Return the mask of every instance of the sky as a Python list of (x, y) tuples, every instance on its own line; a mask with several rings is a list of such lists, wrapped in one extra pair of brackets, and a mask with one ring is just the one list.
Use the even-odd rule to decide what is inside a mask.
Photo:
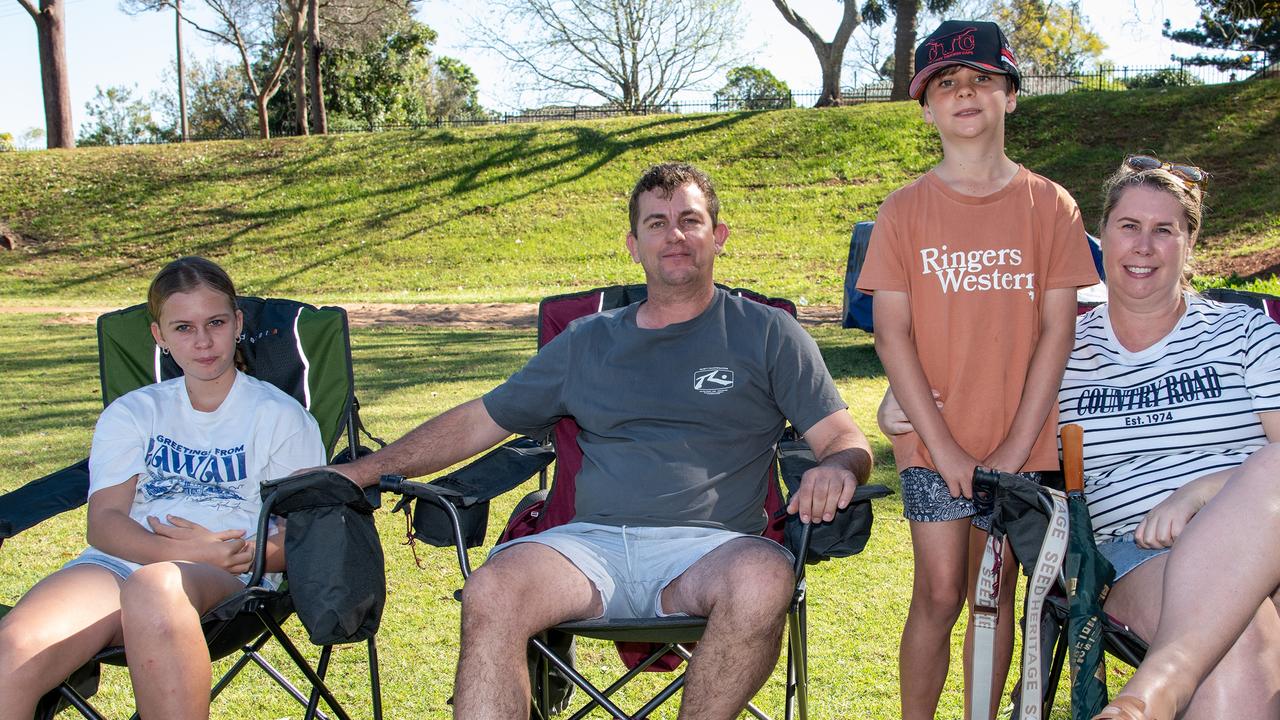
[[(153, 91), (170, 89), (164, 77), (174, 60), (173, 12), (130, 16), (119, 9), (117, 0), (65, 0), (69, 74), (75, 128), (86, 121), (85, 104), (93, 98), (96, 88), (120, 85), (137, 88), (137, 94), (148, 98)], [(1193, 0), (1082, 0), (1082, 9), (1090, 25), (1108, 45), (1103, 57), (1121, 66), (1158, 66), (1166, 64), (1173, 53), (1189, 51), (1160, 37), (1160, 27), (1167, 17), (1178, 27), (1191, 27), (1197, 16)], [(0, 0), (0, 48), (4, 48), (4, 61), (0, 68), (0, 131), (18, 136), (32, 128), (44, 128), (44, 122), (35, 24), (16, 0)], [(539, 104), (536, 95), (517, 90), (503, 61), (468, 42), (467, 31), (475, 2), (456, 0), (424, 0), (418, 18), (438, 31), (437, 53), (462, 59), (477, 73), (481, 105), (504, 113)], [(797, 92), (817, 91), (821, 79), (814, 53), (802, 35), (782, 19), (770, 0), (741, 0), (744, 32), (739, 47), (748, 63), (767, 68)], [(792, 0), (792, 7), (829, 38), (839, 21), (840, 4), (834, 0)], [(234, 59), (225, 48), (214, 48), (188, 27), (183, 34), (188, 57)], [(708, 95), (690, 93), (681, 99), (699, 101)], [(705, 90), (712, 91), (723, 83), (717, 78)], [(199, 6), (199, 0), (188, 0), (184, 7)], [(864, 36), (856, 31), (853, 42)]]

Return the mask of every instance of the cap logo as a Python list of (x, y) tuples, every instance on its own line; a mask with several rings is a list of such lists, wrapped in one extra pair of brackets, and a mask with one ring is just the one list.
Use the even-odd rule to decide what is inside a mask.
[(949, 59), (953, 57), (973, 54), (976, 43), (974, 35), (977, 28), (970, 27), (960, 32), (934, 40), (928, 41), (929, 60), (931, 64), (938, 61)]

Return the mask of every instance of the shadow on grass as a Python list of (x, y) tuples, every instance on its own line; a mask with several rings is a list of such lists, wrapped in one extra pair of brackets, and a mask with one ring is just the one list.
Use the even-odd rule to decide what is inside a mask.
[[(253, 194), (215, 207), (187, 208), (119, 240), (130, 255), (84, 273), (35, 283), (34, 291), (57, 292), (92, 284), (121, 273), (138, 273), (174, 256), (176, 243), (182, 253), (224, 254), (248, 235), (313, 217), (308, 228), (290, 233), (323, 233), (335, 224), (334, 214), (351, 211), (339, 220), (375, 228), (430, 205), (434, 198), (449, 197), (456, 210), (431, 220), (434, 229), (479, 212), (488, 212), (588, 178), (625, 153), (722, 130), (744, 120), (743, 115), (726, 115), (714, 119), (667, 116), (611, 130), (600, 126), (530, 127), (496, 136), (473, 136), (444, 131), (383, 135), (330, 153), (336, 142), (321, 140), (292, 156), (283, 145), (246, 143), (228, 148), (218, 147), (219, 161), (233, 168), (219, 177), (200, 176), (199, 182), (269, 183)], [(388, 184), (364, 185), (359, 191), (262, 208), (245, 207), (248, 202), (266, 200), (302, 180), (299, 176), (324, 172), (318, 165), (346, 155), (364, 168), (395, 168), (404, 163), (406, 145), (433, 144), (455, 154), (436, 171)], [(138, 199), (164, 194), (194, 180), (188, 172), (169, 173), (157, 182), (154, 168), (150, 174), (124, 170), (112, 179), (114, 197)], [(259, 293), (318, 267), (341, 261), (378, 245), (417, 235), (418, 229), (397, 237), (372, 235), (376, 244), (340, 247), (256, 284)], [(36, 256), (65, 255), (78, 250), (58, 243), (32, 253)], [(490, 148), (487, 152), (456, 162), (467, 146)], [(630, 190), (629, 185), (616, 188), (620, 195)], [(190, 244), (189, 237), (206, 238)]]

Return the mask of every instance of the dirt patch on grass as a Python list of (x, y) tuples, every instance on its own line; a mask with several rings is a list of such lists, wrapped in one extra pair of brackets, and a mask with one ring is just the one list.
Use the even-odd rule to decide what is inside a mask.
[[(536, 326), (537, 304), (527, 303), (424, 304), (358, 303), (345, 306), (352, 327), (402, 326), (416, 326), (471, 329), (532, 329)], [(92, 306), (63, 307), (41, 306), (0, 306), (0, 313), (55, 314), (52, 322), (60, 324), (94, 324), (98, 316), (117, 308)], [(839, 323), (841, 319), (841, 307), (832, 305), (799, 307), (800, 322), (805, 325), (818, 325)]]

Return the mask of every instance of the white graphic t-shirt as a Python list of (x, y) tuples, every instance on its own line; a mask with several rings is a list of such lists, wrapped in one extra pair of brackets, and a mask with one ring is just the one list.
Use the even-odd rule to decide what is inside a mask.
[[(90, 477), (89, 495), (139, 476), (130, 517), (149, 530), (148, 515), (165, 522), (167, 514), (182, 517), (212, 530), (245, 529), (247, 540), (255, 534), (261, 501), (259, 485), (264, 481), (286, 476), (299, 469), (323, 465), (326, 460), (317, 422), (296, 400), (270, 384), (237, 371), (233, 387), (217, 410), (206, 413), (192, 408), (183, 377), (147, 386), (120, 397), (104, 410), (95, 429), (89, 461)], [(90, 547), (86, 555), (102, 552)]]
[(1085, 489), (1096, 538), (1102, 540), (1131, 533), (1150, 510), (1187, 482), (1216, 471), (1235, 467), (1268, 442), (1258, 413), (1280, 411), (1280, 326), (1262, 313), (1242, 305), (1220, 304), (1188, 293), (1188, 309), (1177, 327), (1165, 338), (1139, 353), (1126, 351), (1115, 338), (1105, 304), (1078, 319), (1075, 347), (1069, 360), (1059, 397), (1060, 423), (1079, 423), (1085, 430)]

